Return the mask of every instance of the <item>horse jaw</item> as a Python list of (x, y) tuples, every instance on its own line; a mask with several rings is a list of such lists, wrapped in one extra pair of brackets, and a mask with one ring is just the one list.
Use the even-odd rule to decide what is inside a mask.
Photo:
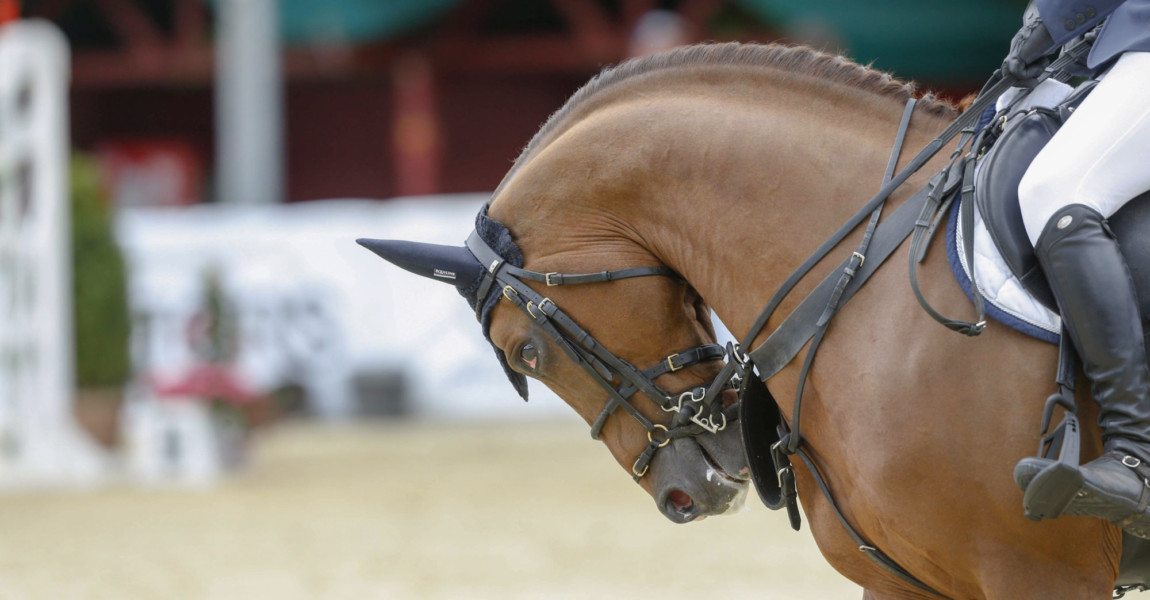
[(749, 487), (746, 462), (742, 446), (739, 427), (737, 421), (716, 435), (705, 435), (698, 438), (678, 438), (657, 453), (652, 463), (653, 494), (657, 507), (667, 518), (676, 523), (685, 523), (708, 516), (730, 513), (742, 507)]

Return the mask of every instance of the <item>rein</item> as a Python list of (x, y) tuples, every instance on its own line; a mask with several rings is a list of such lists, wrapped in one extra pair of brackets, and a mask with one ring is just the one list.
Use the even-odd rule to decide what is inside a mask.
[[(552, 301), (525, 284), (523, 279), (552, 286), (601, 283), (642, 276), (660, 276), (683, 280), (676, 272), (665, 266), (640, 267), (584, 274), (544, 273), (526, 270), (507, 263), (474, 231), (466, 241), (466, 246), (486, 268), (479, 290), (477, 307), (484, 306), (489, 295), (498, 289), (503, 297), (526, 314), (577, 364), (608, 394), (605, 405), (591, 427), (591, 437), (597, 440), (606, 421), (618, 408), (622, 408), (646, 430), (649, 443), (632, 465), (632, 477), (637, 482), (646, 474), (656, 452), (674, 439), (717, 433), (737, 418), (738, 404), (714, 412), (704, 401), (712, 386), (721, 390), (739, 387), (739, 378), (729, 376), (716, 387), (713, 381), (676, 394), (665, 391), (653, 382), (657, 377), (700, 363), (723, 359), (727, 354), (734, 358), (727, 364), (738, 363), (739, 358), (732, 343), (726, 349), (716, 344), (705, 344), (671, 354), (652, 367), (641, 370), (610, 352)], [(670, 426), (653, 422), (627, 400), (637, 392), (642, 392), (665, 412), (674, 413)]]

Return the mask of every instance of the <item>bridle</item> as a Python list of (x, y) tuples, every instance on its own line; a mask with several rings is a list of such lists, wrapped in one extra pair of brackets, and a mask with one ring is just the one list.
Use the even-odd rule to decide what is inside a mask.
[[(676, 272), (666, 266), (649, 266), (582, 274), (542, 273), (516, 267), (497, 254), (477, 232), (473, 232), (465, 244), (486, 269), (478, 290), (477, 314), (484, 307), (490, 294), (498, 293), (528, 316), (539, 327), (608, 394), (605, 405), (591, 427), (592, 438), (597, 440), (608, 418), (619, 408), (624, 408), (647, 432), (648, 444), (632, 465), (632, 478), (638, 482), (648, 471), (650, 463), (658, 449), (666, 447), (673, 439), (719, 433), (738, 416), (737, 403), (724, 409), (715, 399), (725, 389), (738, 388), (738, 378), (729, 377), (718, 387), (712, 381), (679, 393), (669, 393), (653, 383), (657, 377), (700, 363), (728, 358), (741, 368), (744, 358), (736, 345), (729, 343), (726, 348), (716, 344), (705, 344), (671, 354), (652, 367), (641, 370), (610, 352), (547, 297), (541, 295), (522, 281), (527, 280), (553, 286), (600, 283), (645, 276), (662, 276), (682, 280)], [(642, 392), (664, 411), (675, 414), (669, 426), (653, 422), (627, 400), (637, 392)]]

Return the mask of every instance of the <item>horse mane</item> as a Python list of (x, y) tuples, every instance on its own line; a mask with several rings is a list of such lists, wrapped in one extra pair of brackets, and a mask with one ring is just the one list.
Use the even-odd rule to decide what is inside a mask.
[[(730, 42), (717, 44), (701, 44), (676, 48), (663, 53), (631, 59), (602, 71), (576, 91), (561, 108), (552, 114), (524, 148), (514, 163), (508, 177), (547, 140), (560, 124), (587, 100), (604, 90), (628, 79), (658, 71), (700, 66), (740, 66), (764, 67), (837, 83), (904, 103), (916, 93), (915, 83), (899, 81), (889, 74), (855, 62), (841, 55), (826, 53), (809, 47), (780, 44), (745, 44)], [(950, 116), (959, 112), (954, 105), (929, 93), (920, 95), (916, 109), (938, 116)]]

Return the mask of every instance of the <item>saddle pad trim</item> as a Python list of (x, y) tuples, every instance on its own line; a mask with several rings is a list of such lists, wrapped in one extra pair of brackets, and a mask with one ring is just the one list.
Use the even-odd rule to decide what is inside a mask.
[[(949, 221), (946, 230), (946, 250), (948, 262), (956, 280), (965, 295), (973, 301), (972, 284), (958, 246), (957, 232), (960, 204), (963, 200), (960, 196), (951, 206), (948, 217)], [(1053, 344), (1059, 344), (1059, 335), (1036, 325), (1017, 316), (997, 304), (993, 298), (984, 294), (987, 301), (986, 306), (987, 315), (1010, 328), (1037, 339)], [(961, 241), (969, 243), (966, 239)]]

